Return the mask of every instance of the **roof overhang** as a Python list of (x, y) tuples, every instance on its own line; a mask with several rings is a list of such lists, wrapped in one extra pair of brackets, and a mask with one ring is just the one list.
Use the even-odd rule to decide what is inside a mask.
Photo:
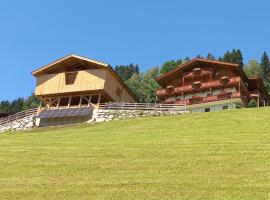
[(243, 70), (242, 67), (237, 64), (231, 63), (226, 62), (216, 61), (205, 59), (196, 58), (192, 60), (179, 66), (171, 71), (166, 73), (161, 76), (156, 78), (156, 81), (162, 86), (164, 86), (165, 85), (166, 79), (171, 79), (178, 76), (183, 72), (193, 68), (195, 67), (199, 67), (205, 65), (213, 66), (217, 67), (219, 66), (228, 67), (232, 68), (238, 72), (242, 78), (246, 81), (248, 81), (248, 79)]
[(83, 61), (84, 61), (95, 64), (99, 66), (106, 67), (110, 67), (110, 65), (106, 63), (92, 59), (91, 59), (81, 56), (74, 54), (70, 54), (55, 61), (38, 69), (33, 71), (32, 74), (33, 76), (37, 76), (50, 70), (53, 68), (55, 68), (57, 64), (64, 62), (64, 61), (72, 58), (77, 59)]

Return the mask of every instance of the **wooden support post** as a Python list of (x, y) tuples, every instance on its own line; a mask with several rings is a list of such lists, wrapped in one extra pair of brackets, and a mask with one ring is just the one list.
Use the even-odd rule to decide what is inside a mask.
[(99, 109), (100, 106), (101, 94), (99, 94), (98, 99), (97, 108)]
[(88, 107), (90, 107), (92, 99), (92, 93), (89, 97), (88, 103)]
[(68, 108), (70, 108), (71, 101), (72, 97), (70, 95), (68, 103)]
[(80, 96), (79, 107), (81, 107), (82, 103), (82, 95)]
[(60, 97), (58, 97), (57, 104), (57, 108), (59, 108), (60, 102)]
[(98, 99), (98, 106), (100, 104), (101, 96), (101, 94), (99, 94)]
[(260, 107), (260, 103), (259, 100), (260, 100), (258, 95), (257, 100), (257, 107)]
[(43, 99), (41, 98), (40, 104), (38, 110), (38, 114), (40, 112), (42, 107)]
[(48, 110), (50, 108), (52, 99), (50, 98), (49, 97), (49, 101)]

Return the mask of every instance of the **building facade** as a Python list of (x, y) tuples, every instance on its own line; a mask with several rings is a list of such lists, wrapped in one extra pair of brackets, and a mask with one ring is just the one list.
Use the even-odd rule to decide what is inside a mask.
[(45, 123), (48, 124), (50, 120), (54, 122), (58, 120), (60, 124), (67, 118), (73, 118), (73, 121), (80, 120), (79, 118), (87, 118), (91, 115), (92, 107), (97, 106), (101, 103), (112, 102), (125, 102), (136, 103), (137, 101), (135, 97), (129, 89), (109, 64), (73, 54), (68, 56), (67, 56), (34, 71), (32, 73), (36, 78), (36, 84), (35, 95), (42, 101), (38, 117)]
[(155, 79), (162, 88), (158, 89), (156, 93), (162, 103), (187, 104), (188, 109), (194, 112), (206, 112), (229, 109), (236, 108), (247, 107), (251, 99), (255, 100), (258, 106), (266, 106), (270, 105), (270, 98), (263, 84), (262, 80), (258, 77), (254, 77), (248, 78), (241, 67), (236, 64), (222, 62), (203, 59), (194, 59)]

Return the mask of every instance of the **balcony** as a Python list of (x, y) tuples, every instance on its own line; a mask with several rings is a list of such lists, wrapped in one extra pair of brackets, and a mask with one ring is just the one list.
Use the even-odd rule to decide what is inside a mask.
[(177, 100), (176, 99), (175, 104), (185, 104), (190, 105), (202, 103), (206, 103), (216, 101), (231, 99), (240, 98), (246, 103), (246, 96), (242, 96), (239, 92), (233, 92), (235, 93), (229, 92), (224, 92), (226, 93), (221, 93), (217, 95), (213, 96), (209, 96), (205, 97), (196, 96), (186, 100)]
[(168, 91), (165, 89), (161, 89), (157, 90), (157, 96), (167, 96), (180, 94), (190, 92), (198, 92), (205, 89), (209, 89), (212, 88), (212, 89), (225, 87), (229, 87), (234, 85), (238, 85), (241, 81), (240, 77), (232, 77), (234, 78), (229, 78), (227, 83), (222, 82), (222, 80), (215, 80), (207, 82), (202, 82), (199, 88), (194, 88), (192, 84), (176, 87), (175, 86), (174, 90)]
[(194, 68), (191, 72), (185, 73), (183, 74), (183, 78), (186, 80), (191, 79), (195, 77), (205, 77), (209, 76), (208, 77), (212, 75), (214, 73), (212, 68), (204, 68), (206, 69), (198, 68)]

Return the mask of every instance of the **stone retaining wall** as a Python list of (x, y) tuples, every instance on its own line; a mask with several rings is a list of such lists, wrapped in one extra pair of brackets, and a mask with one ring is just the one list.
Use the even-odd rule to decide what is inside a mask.
[(146, 117), (150, 117), (174, 115), (180, 115), (188, 113), (187, 111), (152, 111), (132, 110), (104, 110), (100, 109), (98, 110), (94, 110), (92, 119), (87, 123), (91, 123), (107, 121), (116, 120), (131, 118)]
[(11, 131), (16, 131), (27, 130), (33, 128), (35, 125), (35, 115), (31, 115), (33, 116), (30, 116), (20, 119), (17, 120), (6, 124), (4, 125), (0, 125), (0, 132)]
[[(130, 110), (105, 110), (101, 109), (97, 110), (97, 109), (93, 111), (92, 119), (87, 122), (90, 123), (94, 123), (108, 121), (114, 120), (118, 120), (130, 118), (149, 117), (163, 116), (172, 115), (180, 115), (188, 113), (187, 111), (152, 111)], [(36, 126), (35, 120), (36, 121), (35, 115), (31, 115), (33, 116), (26, 117), (9, 123), (2, 126), (0, 124), (0, 132), (11, 131), (16, 131), (27, 130), (32, 128)]]

